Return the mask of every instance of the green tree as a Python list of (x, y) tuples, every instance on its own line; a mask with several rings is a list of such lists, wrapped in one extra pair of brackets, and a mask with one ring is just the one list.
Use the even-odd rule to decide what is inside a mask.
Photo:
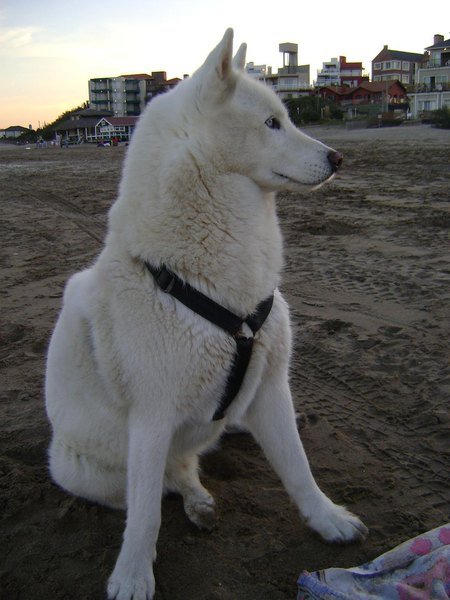
[(285, 100), (285, 104), (289, 113), (290, 118), (293, 123), (298, 126), (304, 124), (319, 122), (320, 120), (329, 118), (342, 120), (344, 114), (339, 105), (329, 100), (325, 101), (318, 96), (304, 96), (297, 98), (293, 98)]

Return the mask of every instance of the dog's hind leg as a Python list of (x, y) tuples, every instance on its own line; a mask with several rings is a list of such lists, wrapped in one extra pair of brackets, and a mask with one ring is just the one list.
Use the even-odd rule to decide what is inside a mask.
[(124, 509), (126, 505), (125, 492), (126, 471), (106, 466), (102, 466), (93, 459), (78, 453), (58, 437), (54, 437), (49, 450), (49, 461), (50, 471), (55, 482), (74, 495), (114, 508)]
[(181, 457), (171, 457), (168, 461), (165, 477), (165, 490), (178, 493), (183, 497), (184, 510), (191, 522), (201, 529), (211, 530), (215, 522), (216, 517), (214, 500), (212, 496), (201, 483), (199, 477), (199, 462), (198, 455), (194, 454), (187, 454)]

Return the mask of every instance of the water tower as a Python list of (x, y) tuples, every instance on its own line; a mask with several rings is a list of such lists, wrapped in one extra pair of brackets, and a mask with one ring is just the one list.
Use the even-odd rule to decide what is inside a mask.
[(283, 71), (286, 73), (296, 73), (298, 69), (298, 44), (292, 43), (280, 43), (279, 46), (279, 50), (283, 55)]

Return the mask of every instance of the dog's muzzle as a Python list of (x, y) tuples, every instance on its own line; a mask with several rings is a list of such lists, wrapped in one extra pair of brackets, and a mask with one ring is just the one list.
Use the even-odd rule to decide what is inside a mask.
[(334, 173), (335, 172), (340, 168), (340, 167), (343, 161), (343, 154), (337, 151), (332, 150), (328, 153), (327, 157), (332, 167)]

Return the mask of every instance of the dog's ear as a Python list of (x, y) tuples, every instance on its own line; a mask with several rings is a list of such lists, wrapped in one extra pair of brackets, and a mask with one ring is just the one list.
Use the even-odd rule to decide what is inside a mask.
[(233, 47), (233, 30), (229, 27), (221, 41), (210, 53), (202, 67), (198, 70), (199, 84), (198, 90), (200, 103), (207, 102), (212, 102), (215, 104), (222, 102), (233, 92), (236, 82), (236, 76), (233, 70), (233, 61), (232, 57)]
[(236, 69), (240, 70), (244, 70), (246, 58), (246, 54), (247, 46), (244, 42), (239, 48), (235, 55), (233, 59), (233, 65)]

